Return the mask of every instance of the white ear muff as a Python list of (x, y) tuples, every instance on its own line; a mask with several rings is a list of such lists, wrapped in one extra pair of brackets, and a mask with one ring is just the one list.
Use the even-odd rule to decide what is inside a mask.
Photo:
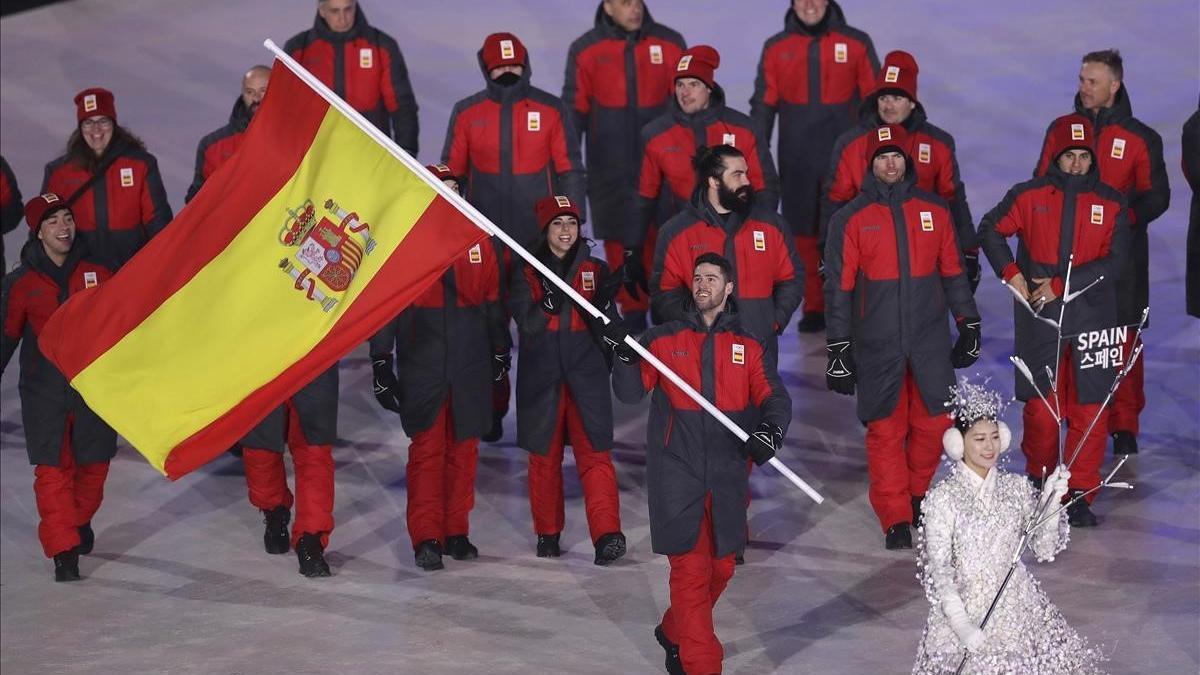
[[(945, 454), (951, 459), (957, 461), (962, 459), (964, 451), (964, 440), (960, 431), (956, 427), (952, 426), (944, 432), (942, 439)], [(1001, 430), (1002, 438), (1005, 432)]]
[(1009, 449), (1012, 438), (1012, 432), (1008, 425), (1003, 421), (998, 421), (998, 428), (1000, 439), (1000, 454), (1004, 453)]

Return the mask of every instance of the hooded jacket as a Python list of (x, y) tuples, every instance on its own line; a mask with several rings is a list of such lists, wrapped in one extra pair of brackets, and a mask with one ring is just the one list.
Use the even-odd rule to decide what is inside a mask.
[(594, 27), (572, 43), (567, 58), (562, 100), (573, 116), (572, 127), (578, 136), (585, 134), (588, 179), (587, 190), (591, 208), (593, 233), (597, 239), (620, 239), (630, 203), (636, 197), (637, 173), (643, 152), (641, 128), (666, 111), (672, 92), (674, 65), (686, 47), (683, 37), (674, 30), (655, 22), (647, 8), (644, 13), (642, 28), (629, 34), (614, 23), (600, 3), (596, 11)]
[[(746, 458), (740, 453), (742, 442), (644, 360), (629, 365), (617, 359), (613, 364), (613, 389), (619, 401), (637, 404), (648, 391), (652, 392), (646, 444), (646, 484), (653, 552), (671, 556), (685, 553), (694, 549), (705, 508), (705, 497), (710, 493), (715, 558), (745, 549), (748, 482)], [(762, 344), (741, 327), (733, 300), (708, 328), (695, 310), (679, 320), (652, 327), (639, 338), (642, 345), (745, 430), (754, 430), (760, 422), (768, 422), (786, 430), (791, 420), (791, 400), (776, 371), (776, 362)]]
[[(541, 456), (548, 452), (557, 423), (555, 415), (563, 387), (568, 389), (582, 419), (585, 432), (594, 449), (604, 451), (611, 449), (613, 442), (613, 418), (606, 350), (598, 343), (594, 320), (564, 295), (558, 314), (548, 315), (540, 306), (544, 296), (538, 272), (526, 263), (514, 268), (508, 305), (519, 332), (519, 352), (516, 379), (517, 413), (517, 446)], [(610, 274), (606, 263), (587, 254), (587, 241), (579, 239), (574, 249), (561, 262), (543, 246), (535, 248), (540, 260), (553, 270), (573, 288), (603, 311), (607, 307), (610, 320), (618, 320), (611, 303)]]
[(693, 308), (691, 288), (696, 256), (712, 251), (726, 258), (734, 269), (734, 290), (742, 327), (763, 342), (772, 354), (776, 354), (777, 334), (787, 326), (804, 293), (803, 265), (795, 249), (794, 239), (773, 208), (756, 207), (745, 217), (733, 211), (726, 217), (718, 215), (697, 188), (691, 201), (661, 229), (656, 245), (653, 270), (650, 282), (651, 304), (655, 322), (661, 323), (684, 318)]
[[(922, 104), (916, 101), (912, 114), (902, 123), (908, 133), (910, 146), (908, 171), (916, 174), (916, 187), (939, 196), (948, 203), (961, 250), (974, 253), (979, 247), (971, 214), (958, 166), (954, 139), (950, 134), (929, 122)], [(831, 156), (823, 197), (821, 214), (822, 232), (835, 212), (858, 194), (870, 169), (866, 151), (868, 135), (883, 123), (878, 114), (878, 99), (880, 94), (876, 90), (861, 103), (859, 124), (838, 137)]]
[(880, 64), (870, 37), (864, 32), (848, 25), (839, 4), (831, 0), (822, 23), (811, 27), (804, 24), (790, 7), (785, 15), (784, 29), (765, 41), (759, 63), (754, 93), (750, 101), (750, 115), (769, 144), (777, 114), (779, 122), (778, 153), (783, 215), (793, 234), (814, 237), (818, 234), (821, 188), (835, 140), (854, 124), (858, 103), (873, 90)]
[(748, 165), (748, 176), (759, 204), (771, 210), (777, 209), (779, 197), (779, 183), (769, 146), (748, 116), (726, 106), (724, 90), (714, 83), (708, 108), (690, 114), (684, 113), (675, 97), (671, 97), (668, 111), (645, 126), (642, 131), (643, 152), (639, 174), (638, 194), (634, 211), (630, 213), (623, 244), (630, 249), (641, 245), (659, 209), (659, 198), (665, 187), (669, 198), (668, 218), (679, 212), (690, 199), (695, 186), (695, 172), (691, 162), (699, 148), (724, 144), (733, 145), (744, 154)]
[[(1163, 214), (1169, 206), (1170, 190), (1163, 154), (1161, 136), (1133, 116), (1127, 87), (1122, 83), (1111, 107), (1100, 109), (1094, 115), (1084, 108), (1077, 93), (1074, 100), (1075, 111), (1092, 120), (1097, 140), (1097, 151), (1094, 160), (1099, 166), (1099, 180), (1114, 188), (1124, 196), (1129, 208), (1127, 219), (1133, 228), (1129, 253), (1120, 272), (1121, 281), (1117, 287), (1118, 319), (1124, 323), (1140, 322), (1142, 311), (1149, 305), (1149, 249), (1147, 232), (1149, 224)], [(1057, 155), (1050, 146), (1049, 129), (1033, 176), (1044, 176)]]
[(38, 336), (54, 311), (73, 294), (106, 281), (111, 277), (110, 269), (90, 259), (85, 240), (76, 239), (63, 265), (55, 265), (46, 254), (40, 239), (29, 238), (21, 251), (21, 265), (4, 277), (0, 297), (0, 315), (3, 321), (3, 330), (0, 334), (0, 371), (6, 368), (12, 356), (20, 345), (18, 390), (28, 457), (31, 464), (58, 466), (68, 416), (72, 419), (70, 444), (77, 464), (85, 464), (109, 461), (116, 453), (116, 433), (92, 411), (59, 371), (42, 353), (38, 344)]
[[(1117, 300), (1118, 274), (1129, 254), (1130, 231), (1125, 200), (1119, 192), (1102, 182), (1095, 163), (1083, 176), (1067, 175), (1053, 163), (1044, 175), (1014, 186), (997, 206), (982, 219), (978, 230), (983, 249), (996, 274), (1007, 281), (1020, 272), (1032, 289), (1034, 278), (1051, 278), (1057, 299), (1043, 307), (1042, 314), (1058, 320), (1067, 269), (1072, 254), (1071, 288), (1074, 292), (1103, 277), (1096, 285), (1068, 305), (1063, 317), (1062, 333), (1068, 335), (1109, 328), (1118, 324)], [(1061, 353), (1056, 329), (1032, 317), (1028, 310), (1014, 300), (1015, 350), (1030, 368), (1042, 392), (1050, 391), (1046, 369), (1054, 370)], [(1086, 365), (1081, 351), (1072, 349), (1072, 365), (1080, 403), (1097, 403), (1104, 399), (1115, 376), (1115, 369)], [(1024, 376), (1015, 373), (1017, 398), (1025, 402), (1038, 397)], [(1012, 236), (1019, 238), (1015, 259), (1005, 239)], [(1055, 159), (1066, 148), (1056, 148)]]
[(450, 117), (441, 159), (454, 175), (465, 177), (465, 198), (520, 244), (527, 245), (535, 240), (540, 229), (533, 208), (539, 199), (551, 195), (565, 195), (582, 208), (584, 204), (586, 177), (580, 158), (577, 135), (561, 99), (531, 85), (531, 68), (528, 54), (519, 81), (509, 86), (500, 85), (489, 78), (481, 50), (477, 54), (478, 64), (485, 81), (485, 89), (456, 103)]
[(405, 63), (396, 41), (389, 35), (368, 24), (362, 5), (357, 4), (354, 25), (346, 33), (335, 33), (317, 13), (312, 28), (297, 34), (285, 43), (284, 50), (410, 154), (416, 157), (418, 150), (418, 108), (409, 79)]
[(915, 187), (916, 177), (909, 172), (901, 182), (888, 186), (877, 180), (872, 172), (865, 178), (861, 192), (831, 219), (825, 254), (825, 284), (827, 335), (831, 339), (851, 338), (857, 370), (857, 414), (864, 423), (881, 419), (894, 412), (907, 369), (912, 372), (927, 411), (942, 411), (955, 380), (950, 358), (951, 343), (946, 314), (959, 318), (979, 317), (966, 276), (949, 209), (944, 199)]
[(0, 262), (4, 267), (0, 271), (1, 275), (7, 268), (7, 261), (4, 255), (3, 235), (15, 229), (23, 218), (23, 200), (15, 176), (6, 160), (0, 155)]
[(185, 197), (185, 203), (190, 202), (213, 172), (233, 156), (243, 141), (243, 135), (252, 118), (252, 114), (240, 96), (238, 96), (229, 117), (228, 123), (202, 138), (197, 147), (194, 177)]

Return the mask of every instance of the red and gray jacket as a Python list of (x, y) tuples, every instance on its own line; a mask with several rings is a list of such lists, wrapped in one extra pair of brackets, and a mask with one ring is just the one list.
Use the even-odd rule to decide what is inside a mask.
[[(600, 452), (611, 449), (613, 442), (613, 418), (606, 353), (597, 342), (595, 321), (563, 294), (563, 306), (557, 314), (549, 315), (540, 307), (544, 294), (538, 272), (526, 263), (514, 268), (508, 305), (519, 332), (519, 352), (516, 379), (517, 413), (517, 446), (543, 456), (549, 451), (557, 421), (553, 413), (557, 410), (563, 386), (568, 390), (582, 419), (585, 432), (593, 447)], [(585, 241), (581, 239), (562, 261), (549, 254), (544, 245), (538, 248), (538, 258), (584, 297), (602, 309), (612, 307), (607, 263), (588, 255)], [(609, 319), (617, 320), (616, 314), (611, 312)]]
[(684, 39), (676, 31), (655, 22), (646, 9), (642, 26), (637, 32), (628, 33), (615, 24), (604, 11), (602, 2), (596, 11), (595, 27), (572, 43), (567, 59), (562, 100), (573, 115), (572, 126), (578, 135), (587, 134), (588, 198), (591, 206), (593, 232), (597, 239), (619, 239), (637, 189), (637, 172), (642, 156), (641, 128), (663, 113), (672, 96), (674, 67), (686, 46)]
[(418, 108), (409, 79), (405, 63), (397, 43), (392, 37), (368, 24), (361, 4), (358, 4), (353, 27), (344, 33), (334, 33), (318, 14), (311, 29), (297, 34), (286, 42), (284, 50), (410, 154), (416, 157), (418, 150)]
[(851, 338), (857, 369), (857, 415), (863, 423), (887, 417), (894, 411), (907, 369), (912, 371), (926, 409), (934, 413), (943, 409), (955, 379), (950, 359), (951, 341), (947, 321), (948, 311), (957, 319), (979, 317), (964, 270), (949, 206), (938, 196), (915, 187), (915, 177), (909, 173), (902, 182), (887, 187), (869, 173), (858, 195), (831, 219), (825, 254), (825, 285), (827, 334), (830, 339)]
[(717, 214), (700, 194), (662, 227), (657, 240), (653, 269), (650, 281), (651, 306), (655, 322), (660, 323), (684, 318), (693, 308), (691, 287), (697, 256), (711, 251), (726, 258), (734, 268), (734, 294), (737, 299), (741, 325), (765, 344), (772, 354), (776, 353), (776, 336), (786, 326), (803, 298), (804, 286), (803, 266), (796, 252), (793, 238), (772, 208), (756, 207), (745, 220), (737, 213)]
[(472, 246), (454, 261), (452, 266), (394, 320), (385, 325), (370, 341), (370, 354), (374, 357), (396, 352), (402, 427), (410, 437), (431, 428), (443, 404), (451, 407), (456, 440), (476, 439), (491, 428), (492, 354), (509, 351), (511, 344), (503, 309), (499, 301), (499, 266), (493, 246), (486, 241)]
[[(1129, 255), (1130, 228), (1127, 219), (1127, 205), (1121, 193), (1102, 182), (1095, 163), (1084, 177), (1067, 175), (1054, 165), (1042, 176), (1012, 187), (1000, 203), (981, 220), (979, 234), (983, 249), (996, 274), (1007, 281), (1020, 272), (1032, 290), (1035, 278), (1050, 278), (1055, 295), (1062, 297), (1069, 258), (1074, 256), (1071, 274), (1071, 290), (1077, 291), (1103, 276), (1103, 280), (1068, 305), (1063, 318), (1062, 333), (1067, 335), (1113, 327), (1118, 323), (1117, 290), (1119, 273)], [(1054, 369), (1060, 356), (1057, 332), (1050, 326), (1032, 317), (1027, 309), (1014, 301), (1015, 351), (1028, 365), (1043, 392), (1050, 391), (1046, 368)], [(1071, 352), (1080, 403), (1099, 403), (1108, 391), (1115, 374), (1113, 369), (1081, 367), (1083, 355), (1077, 349)], [(1016, 377), (1016, 395), (1021, 401), (1035, 400), (1037, 393), (1019, 373)], [(1056, 320), (1060, 311), (1061, 299), (1054, 300), (1041, 313)], [(1015, 259), (1005, 238), (1017, 236), (1018, 247)]]
[[(653, 552), (665, 555), (683, 554), (695, 548), (707, 496), (710, 492), (715, 557), (722, 557), (743, 550), (745, 544), (748, 482), (745, 457), (740, 453), (742, 442), (645, 361), (627, 364), (617, 359), (612, 373), (613, 389), (619, 401), (637, 404), (648, 391), (652, 391), (646, 446), (646, 484)], [(695, 312), (680, 320), (653, 327), (640, 336), (641, 344), (742, 428), (752, 432), (761, 421), (777, 425), (786, 431), (791, 421), (791, 399), (778, 376), (775, 361), (760, 342), (741, 328), (733, 302), (709, 329)]]
[(538, 200), (550, 195), (567, 195), (574, 204), (584, 205), (586, 179), (579, 155), (578, 137), (560, 99), (530, 84), (531, 70), (528, 57), (519, 82), (504, 87), (488, 78), (480, 50), (477, 58), (486, 83), (485, 89), (456, 103), (449, 121), (442, 159), (454, 175), (465, 177), (465, 198), (520, 244), (528, 245), (536, 239), (540, 230), (533, 207)]
[[(938, 195), (948, 203), (960, 246), (963, 251), (975, 252), (979, 247), (971, 214), (956, 158), (955, 141), (949, 133), (928, 122), (922, 105), (918, 103), (903, 125), (908, 133), (910, 151), (908, 172), (915, 172), (917, 188)], [(835, 212), (851, 200), (861, 191), (865, 177), (870, 171), (867, 147), (869, 134), (883, 124), (877, 113), (877, 95), (872, 95), (862, 103), (859, 125), (841, 135), (836, 141), (828, 170), (827, 185), (822, 204), (822, 229), (826, 226)]]
[(685, 114), (672, 95), (669, 111), (648, 124), (642, 130), (643, 152), (640, 169), (636, 210), (630, 216), (623, 243), (628, 248), (641, 246), (658, 210), (660, 194), (666, 189), (671, 204), (665, 217), (674, 216), (689, 202), (695, 186), (695, 171), (691, 162), (699, 148), (724, 144), (732, 145), (744, 153), (748, 166), (748, 176), (760, 205), (775, 211), (779, 198), (779, 183), (769, 146), (748, 116), (726, 106), (724, 91), (717, 84), (712, 90), (709, 107), (692, 114)]
[(185, 197), (185, 203), (190, 202), (213, 172), (232, 157), (242, 143), (244, 132), (253, 117), (239, 95), (232, 110), (227, 124), (202, 138), (197, 147), (194, 177)]
[[(1095, 160), (1099, 165), (1099, 179), (1117, 190), (1124, 196), (1129, 208), (1128, 221), (1133, 227), (1129, 253), (1120, 272), (1121, 282), (1118, 286), (1117, 297), (1119, 318), (1122, 323), (1140, 322), (1142, 311), (1149, 305), (1149, 251), (1147, 230), (1150, 223), (1167, 211), (1170, 199), (1170, 189), (1163, 155), (1161, 138), (1158, 133), (1134, 117), (1126, 86), (1122, 83), (1112, 106), (1091, 114), (1083, 107), (1077, 93), (1074, 102), (1076, 111), (1092, 120), (1097, 140), (1097, 156)], [(1044, 175), (1057, 154), (1051, 151), (1048, 131), (1034, 176)]]
[(779, 118), (778, 152), (783, 216), (794, 234), (816, 238), (818, 233), (821, 187), (835, 139), (853, 125), (859, 104), (874, 88), (879, 61), (870, 37), (864, 32), (847, 25), (841, 7), (831, 0), (823, 21), (815, 27), (806, 26), (790, 7), (785, 16), (785, 29), (765, 41), (760, 59), (754, 93), (750, 101), (750, 114), (769, 144), (777, 113)]
[[(71, 205), (79, 238), (85, 241), (92, 255), (114, 269), (118, 269), (173, 219), (155, 157), (146, 151), (122, 145), (114, 139), (101, 161), (106, 162), (115, 155), (102, 177), (98, 178)], [(46, 165), (41, 193), (51, 192), (68, 198), (92, 179), (91, 172), (62, 156)]]
[(4, 277), (0, 297), (0, 316), (4, 322), (0, 337), (0, 372), (5, 368), (20, 345), (18, 390), (21, 403), (22, 423), (30, 464), (58, 466), (68, 416), (72, 418), (71, 445), (76, 463), (85, 464), (108, 461), (116, 453), (116, 433), (92, 411), (59, 371), (42, 353), (38, 344), (38, 337), (49, 318), (70, 295), (103, 282), (111, 277), (110, 269), (89, 259), (85, 241), (77, 239), (61, 268), (49, 260), (39, 239), (33, 238), (26, 243), (21, 254), (21, 265)]
[[(23, 203), (20, 191), (15, 177), (6, 160), (0, 155), (0, 262), (7, 270), (7, 263), (4, 253), (3, 235), (15, 229), (23, 218)], [(0, 270), (1, 275), (4, 270)]]

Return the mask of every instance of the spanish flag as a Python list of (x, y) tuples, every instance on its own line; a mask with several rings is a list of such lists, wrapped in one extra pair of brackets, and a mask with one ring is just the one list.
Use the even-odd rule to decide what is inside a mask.
[(163, 473), (175, 480), (222, 453), (281, 403), (392, 319), (467, 249), (487, 236), (429, 183), (277, 60), (267, 94), (236, 155), (211, 176), (194, 200), (109, 281), (75, 295), (52, 316), (41, 334), (39, 346), (95, 411)]

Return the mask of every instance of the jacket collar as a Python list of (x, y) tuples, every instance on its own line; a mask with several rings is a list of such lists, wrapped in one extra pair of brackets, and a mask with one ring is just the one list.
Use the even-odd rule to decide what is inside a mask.
[(990, 468), (985, 476), (981, 477), (961, 460), (956, 463), (956, 468), (963, 477), (962, 479), (972, 491), (976, 501), (989, 501), (994, 492), (997, 479), (997, 470), (994, 466)]
[(239, 133), (245, 131), (252, 119), (252, 115), (240, 96), (238, 96), (232, 109), (229, 118), (229, 126)]
[(1126, 86), (1123, 81), (1115, 96), (1113, 105), (1107, 108), (1101, 108), (1094, 114), (1083, 107), (1078, 92), (1074, 98), (1074, 105), (1076, 112), (1086, 116), (1093, 121), (1097, 134), (1102, 126), (1125, 122), (1133, 117), (1132, 108)]

